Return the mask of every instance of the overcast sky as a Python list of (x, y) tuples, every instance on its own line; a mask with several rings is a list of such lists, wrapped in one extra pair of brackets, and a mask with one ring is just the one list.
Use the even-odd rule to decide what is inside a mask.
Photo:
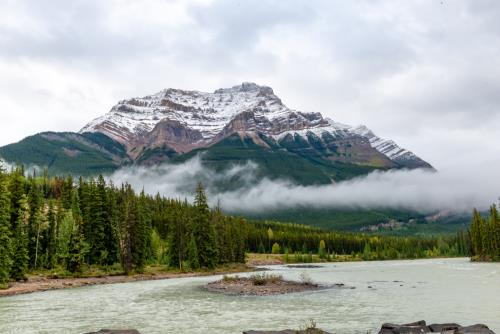
[(90, 120), (105, 113), (120, 99), (151, 94), (168, 87), (209, 91), (247, 81), (270, 86), (288, 107), (306, 111), (317, 111), (346, 124), (366, 124), (380, 136), (392, 139), (413, 151), (439, 169), (467, 166), (500, 164), (500, 2), (495, 0), (357, 1), (262, 1), (184, 1), (156, 0), (134, 1), (72, 0), (0, 0), (0, 146), (40, 131), (77, 131)]

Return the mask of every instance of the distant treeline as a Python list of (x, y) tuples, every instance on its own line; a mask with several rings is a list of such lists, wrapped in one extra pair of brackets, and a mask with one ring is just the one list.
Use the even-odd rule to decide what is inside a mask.
[(27, 273), (41, 269), (63, 269), (70, 273), (78, 273), (90, 266), (108, 267), (120, 264), (124, 272), (141, 272), (146, 265), (155, 264), (185, 270), (195, 270), (199, 268), (213, 268), (224, 263), (245, 262), (245, 252), (296, 254), (303, 255), (319, 254), (322, 259), (329, 260), (336, 254), (348, 254), (368, 260), (383, 259), (396, 259), (466, 255), (469, 247), (467, 239), (462, 232), (456, 236), (435, 238), (393, 237), (326, 231), (301, 225), (272, 222), (248, 222), (243, 218), (224, 215), (219, 208), (210, 209), (203, 188), (200, 184), (196, 190), (194, 203), (189, 203), (185, 200), (171, 199), (159, 195), (151, 196), (142, 192), (138, 194), (127, 184), (117, 186), (107, 181), (101, 176), (96, 179), (49, 177), (46, 172), (42, 175), (26, 174), (21, 166), (8, 172), (0, 170), (0, 286), (11, 280), (23, 280)]
[(312, 227), (294, 224), (287, 224), (276, 222), (255, 222), (248, 225), (248, 234), (247, 247), (250, 251), (262, 253), (278, 249), (281, 253), (306, 255), (311, 253), (323, 255), (324, 259), (330, 257), (327, 255), (346, 254), (357, 256), (365, 260), (407, 259), (448, 256), (466, 256), (468, 252), (468, 242), (466, 234), (459, 232), (453, 236), (443, 236), (431, 238), (379, 236), (361, 233), (353, 233), (326, 231)]
[(496, 205), (492, 205), (489, 211), (489, 215), (485, 218), (474, 208), (473, 213), (472, 222), (469, 229), (470, 247), (470, 253), (473, 259), (483, 261), (500, 261), (500, 219)]

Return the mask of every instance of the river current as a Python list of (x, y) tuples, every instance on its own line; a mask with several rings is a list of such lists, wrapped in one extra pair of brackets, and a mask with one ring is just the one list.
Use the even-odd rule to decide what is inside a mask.
[(320, 328), (340, 334), (377, 332), (383, 322), (401, 323), (424, 319), (429, 322), (457, 322), (463, 325), (484, 323), (500, 334), (500, 263), (472, 263), (467, 259), (433, 259), (425, 260), (361, 262), (320, 264), (320, 268), (307, 269), (282, 266), (268, 267), (275, 272), (281, 274), (287, 279), (299, 279), (305, 274), (315, 282), (324, 284), (341, 283), (353, 288), (338, 288), (276, 296), (256, 297), (228, 296), (209, 293), (201, 287), (221, 276), (175, 279), (92, 286), (0, 298), (0, 333), (16, 333), (79, 334), (104, 328), (136, 328), (143, 334), (176, 333), (188, 334), (203, 333), (240, 333), (244, 330), (299, 328), (312, 318)]

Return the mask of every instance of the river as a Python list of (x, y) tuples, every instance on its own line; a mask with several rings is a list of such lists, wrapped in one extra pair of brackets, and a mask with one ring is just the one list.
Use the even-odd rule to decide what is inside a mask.
[(457, 322), (463, 324), (484, 323), (500, 334), (500, 263), (472, 263), (467, 259), (433, 259), (429, 260), (383, 261), (321, 264), (321, 268), (307, 269), (289, 268), (285, 266), (272, 266), (272, 270), (289, 279), (298, 279), (304, 271), (315, 283), (343, 283), (356, 289), (331, 289), (286, 295), (262, 297), (247, 297), (218, 295), (203, 291), (202, 286), (220, 276), (175, 279), (92, 286), (0, 298), (0, 333), (45, 333), (49, 334), (67, 333), (78, 334), (103, 328), (136, 328), (144, 334), (169, 333), (212, 333), (216, 334), (237, 333), (250, 329), (273, 329), (298, 328), (313, 318), (321, 328), (341, 334), (377, 332), (382, 322), (400, 323), (424, 319), (430, 322)]

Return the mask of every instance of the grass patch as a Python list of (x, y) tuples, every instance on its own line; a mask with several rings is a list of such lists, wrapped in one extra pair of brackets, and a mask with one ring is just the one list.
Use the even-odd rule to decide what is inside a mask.
[(238, 275), (234, 276), (224, 275), (222, 279), (225, 282), (229, 283), (238, 281), (240, 279)]
[(251, 277), (248, 278), (252, 281), (253, 285), (260, 286), (266, 285), (269, 284), (275, 284), (283, 280), (283, 277), (280, 275), (264, 273), (260, 273), (249, 276)]

